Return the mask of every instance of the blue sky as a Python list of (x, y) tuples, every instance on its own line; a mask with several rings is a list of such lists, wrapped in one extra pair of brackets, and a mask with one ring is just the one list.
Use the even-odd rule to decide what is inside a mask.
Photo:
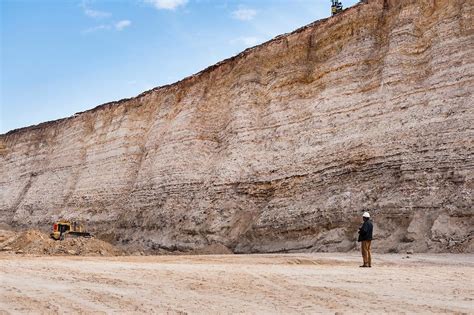
[[(329, 15), (330, 0), (128, 0), (0, 0), (1, 19), (0, 56), (1, 60), (0, 121), (0, 133), (41, 122), (62, 118), (107, 102), (134, 96), (148, 89), (177, 81), (250, 47)], [(357, 0), (342, 0), (345, 7), (355, 4)]]

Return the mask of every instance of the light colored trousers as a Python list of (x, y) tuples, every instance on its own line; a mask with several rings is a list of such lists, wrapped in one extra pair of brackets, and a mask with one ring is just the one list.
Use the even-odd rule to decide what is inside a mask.
[(371, 241), (369, 240), (365, 241), (362, 241), (361, 244), (361, 248), (363, 260), (363, 264), (366, 266), (371, 266)]

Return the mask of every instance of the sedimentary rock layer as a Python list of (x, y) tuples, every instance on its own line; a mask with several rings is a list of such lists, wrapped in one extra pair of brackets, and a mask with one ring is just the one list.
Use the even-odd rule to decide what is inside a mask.
[(389, 252), (412, 248), (420, 251), (473, 250), (474, 109), (472, 99), (474, 64), (473, 2), (468, 0), (373, 0), (269, 41), (174, 84), (150, 90), (134, 98), (106, 104), (68, 118), (12, 131), (0, 136), (0, 221), (10, 225), (46, 226), (59, 217), (82, 220), (99, 235), (124, 244), (137, 244), (152, 249), (188, 250), (223, 245), (235, 252), (264, 252), (348, 250), (354, 247), (361, 211), (370, 209), (375, 225), (375, 247)]

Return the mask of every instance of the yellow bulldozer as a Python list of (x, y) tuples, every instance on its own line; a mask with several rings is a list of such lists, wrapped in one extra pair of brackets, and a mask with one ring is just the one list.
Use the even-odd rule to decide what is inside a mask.
[(90, 238), (94, 236), (90, 233), (85, 231), (84, 226), (76, 222), (72, 222), (65, 220), (62, 220), (54, 222), (52, 232), (50, 235), (54, 240), (64, 240), (67, 236), (67, 238), (71, 237), (75, 238), (80, 237)]

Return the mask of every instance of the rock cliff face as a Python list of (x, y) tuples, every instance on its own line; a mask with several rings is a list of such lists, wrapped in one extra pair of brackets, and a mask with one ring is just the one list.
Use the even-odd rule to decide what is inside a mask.
[(268, 252), (353, 250), (362, 211), (370, 209), (375, 223), (375, 249), (387, 251), (397, 251), (412, 248), (419, 251), (473, 251), (474, 106), (472, 96), (474, 77), (474, 55), (473, 2), (468, 0), (374, 0), (356, 6), (332, 18), (319, 21), (244, 52), (172, 85), (153, 89), (134, 98), (106, 104), (68, 118), (12, 131), (0, 136), (0, 222), (11, 225), (47, 226), (56, 218), (80, 219), (102, 236), (123, 244), (137, 244), (149, 249), (189, 250), (223, 245), (235, 252)]

